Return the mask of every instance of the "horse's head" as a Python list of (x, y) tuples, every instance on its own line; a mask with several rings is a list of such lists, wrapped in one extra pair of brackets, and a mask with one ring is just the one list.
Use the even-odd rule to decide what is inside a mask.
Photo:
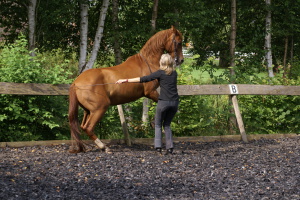
[(149, 39), (143, 47), (140, 52), (140, 54), (145, 56), (148, 59), (154, 59), (156, 60), (151, 62), (154, 63), (159, 63), (160, 57), (164, 52), (165, 51), (166, 51), (174, 58), (176, 65), (181, 65), (179, 64), (183, 63), (184, 59), (182, 51), (182, 35), (176, 28), (172, 26), (171, 29), (164, 30), (157, 33)]
[(179, 65), (183, 63), (184, 61), (184, 59), (182, 49), (182, 35), (173, 25), (170, 30), (171, 34), (169, 36), (167, 40), (166, 47), (165, 47), (168, 52), (175, 60), (176, 65)]

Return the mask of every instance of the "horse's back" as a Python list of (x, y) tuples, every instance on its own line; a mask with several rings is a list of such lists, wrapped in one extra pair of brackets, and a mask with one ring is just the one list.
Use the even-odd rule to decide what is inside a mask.
[(130, 56), (127, 60), (120, 64), (115, 66), (110, 67), (98, 68), (90, 69), (85, 71), (78, 76), (74, 82), (75, 84), (84, 83), (90, 84), (103, 83), (101, 84), (108, 83), (113, 83), (117, 81), (118, 79), (127, 78), (132, 78), (139, 77), (145, 75), (143, 72), (142, 67), (142, 63), (137, 53), (136, 55)]

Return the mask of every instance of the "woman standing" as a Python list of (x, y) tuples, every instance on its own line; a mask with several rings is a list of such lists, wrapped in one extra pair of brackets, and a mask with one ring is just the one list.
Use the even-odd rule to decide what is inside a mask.
[(160, 88), (160, 92), (159, 99), (157, 105), (155, 119), (155, 139), (154, 143), (156, 151), (160, 153), (162, 152), (162, 126), (164, 127), (166, 143), (166, 147), (167, 153), (173, 154), (173, 147), (174, 149), (171, 127), (170, 129), (171, 122), (176, 113), (178, 109), (179, 101), (179, 97), (177, 89), (177, 73), (174, 66), (174, 61), (172, 57), (168, 54), (162, 54), (160, 61), (160, 69), (147, 76), (140, 77), (128, 79), (121, 79), (116, 82), (118, 84), (129, 82), (133, 83), (135, 82), (140, 83), (152, 81), (156, 79), (159, 81)]

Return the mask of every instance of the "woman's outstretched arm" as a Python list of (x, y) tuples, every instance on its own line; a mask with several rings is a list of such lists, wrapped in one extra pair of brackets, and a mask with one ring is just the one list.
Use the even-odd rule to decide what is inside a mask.
[(127, 83), (125, 82), (136, 83), (140, 83), (140, 77), (135, 77), (137, 78), (125, 79), (119, 79), (116, 83), (116, 84)]

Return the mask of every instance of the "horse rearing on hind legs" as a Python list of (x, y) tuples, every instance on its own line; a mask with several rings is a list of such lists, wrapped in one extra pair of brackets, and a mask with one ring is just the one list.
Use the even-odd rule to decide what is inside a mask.
[(111, 67), (87, 70), (80, 74), (70, 87), (69, 96), (69, 120), (72, 138), (76, 141), (77, 148), (69, 151), (75, 153), (85, 151), (84, 144), (80, 138), (80, 134), (78, 118), (78, 106), (81, 106), (84, 110), (84, 114), (82, 122), (80, 126), (86, 133), (97, 145), (101, 149), (105, 149), (107, 148), (98, 138), (94, 133), (95, 126), (101, 119), (110, 105), (118, 105), (134, 101), (144, 96), (157, 102), (159, 94), (156, 90), (159, 85), (157, 81), (153, 81), (146, 83), (113, 84), (119, 79), (132, 78), (144, 76), (156, 71), (159, 69), (159, 61), (162, 54), (166, 51), (175, 59), (176, 65), (180, 65), (184, 61), (182, 51), (182, 34), (172, 26), (171, 29), (164, 30), (157, 33), (148, 40), (139, 53), (128, 58), (126, 61), (119, 65)]

